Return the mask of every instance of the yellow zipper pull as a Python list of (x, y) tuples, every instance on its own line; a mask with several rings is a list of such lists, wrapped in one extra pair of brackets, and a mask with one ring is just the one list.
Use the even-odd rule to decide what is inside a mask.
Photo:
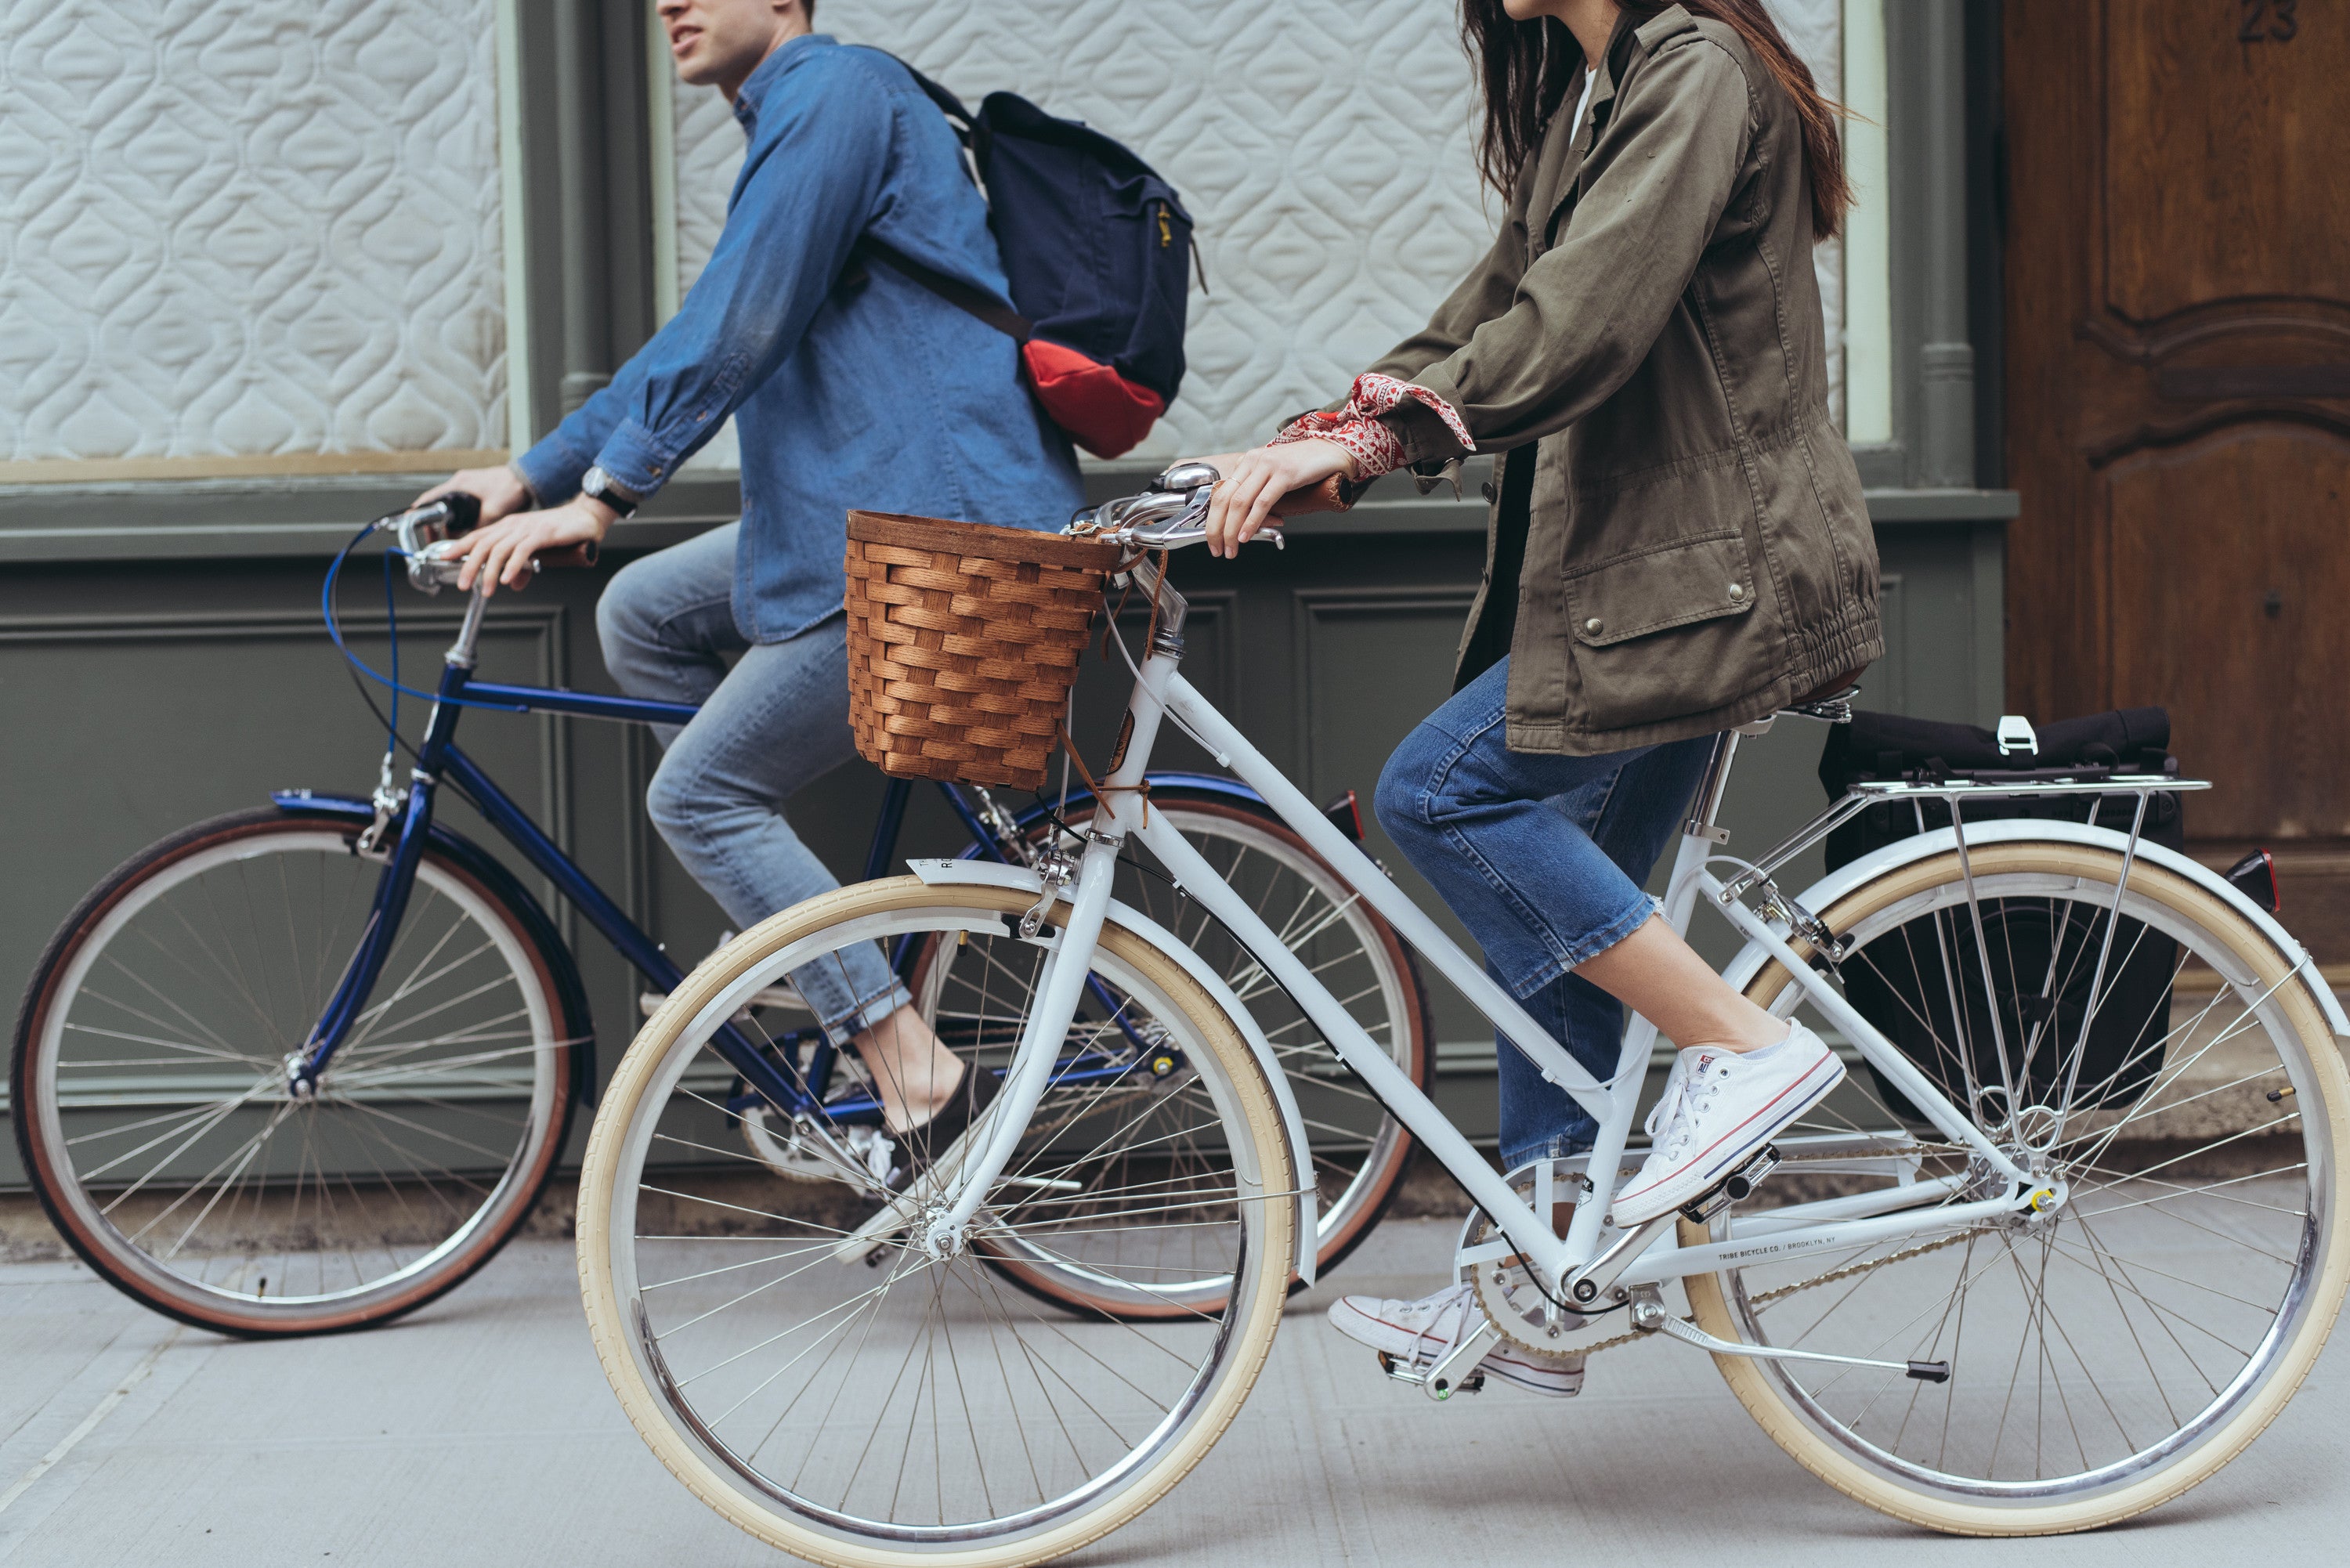
[(1172, 241), (1171, 225), (1166, 207), (1162, 204), (1159, 211), (1158, 216), (1162, 249), (1170, 247)]

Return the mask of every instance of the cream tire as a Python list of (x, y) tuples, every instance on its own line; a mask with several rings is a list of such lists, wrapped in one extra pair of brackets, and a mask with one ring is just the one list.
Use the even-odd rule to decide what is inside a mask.
[[(2207, 1479), (2237, 1457), (2274, 1419), (2299, 1387), (2326, 1342), (2350, 1280), (2350, 1240), (2342, 1233), (2350, 1210), (2350, 1173), (2342, 1156), (2350, 1148), (2350, 1079), (2326, 1019), (2271, 941), (2224, 901), (2187, 879), (2140, 860), (2129, 872), (2131, 890), (2177, 910), (2229, 948), (2288, 1017), (2306, 1059), (2308, 1083), (2301, 1087), (2301, 1115), (2326, 1146), (2324, 1171), (2312, 1170), (2316, 1200), (2328, 1206), (2306, 1308), (2287, 1344), (2277, 1350), (2259, 1389), (2183, 1451), (2133, 1482), (2082, 1498), (1998, 1505), (1962, 1501), (1901, 1483), (1883, 1470), (1859, 1462), (1802, 1415), (1762, 1361), (1716, 1355), (1716, 1366), (1742, 1404), (1774, 1442), (1811, 1472), (1849, 1497), (1888, 1515), (1941, 1532), (1981, 1536), (2042, 1535), (2098, 1529), (2158, 1507)], [(2050, 874), (2113, 886), (2119, 855), (2090, 846), (2047, 842), (1991, 845), (1970, 850), (1977, 879), (2007, 873)], [(1842, 934), (1873, 913), (1958, 878), (1955, 854), (1921, 860), (1857, 888), (1822, 915), (1830, 929)], [(1745, 1335), (1721, 1274), (1689, 1275), (1683, 1282), (1697, 1326), (1721, 1338), (1742, 1342)], [(1768, 1008), (1790, 981), (1783, 969), (1773, 963), (1748, 987), (1749, 997)], [(1679, 1234), (1684, 1247), (1709, 1241), (1707, 1228), (1681, 1220)]]
[[(1034, 895), (980, 886), (929, 886), (911, 877), (848, 887), (787, 909), (744, 932), (694, 970), (639, 1032), (602, 1098), (582, 1170), (577, 1251), (583, 1299), (598, 1361), (632, 1424), (662, 1463), (702, 1501), (739, 1528), (776, 1548), (835, 1568), (1013, 1568), (1061, 1557), (1121, 1527), (1159, 1501), (1202, 1459), (1234, 1418), (1259, 1375), (1280, 1322), (1295, 1241), (1295, 1204), (1262, 1202), (1263, 1246), (1246, 1262), (1247, 1305), (1229, 1328), (1232, 1345), (1214, 1382), (1182, 1428), (1120, 1485), (1035, 1532), (963, 1546), (906, 1549), (813, 1528), (758, 1499), (676, 1426), (670, 1408), (646, 1379), (616, 1285), (612, 1214), (621, 1172), (620, 1148), (642, 1102), (681, 1033), (704, 1006), (746, 970), (791, 944), (850, 919), (921, 909), (972, 911), (1016, 918), (1032, 907)], [(1268, 1193), (1294, 1189), (1297, 1182), (1275, 1098), (1253, 1052), (1221, 1008), (1174, 962), (1129, 931), (1106, 925), (1099, 948), (1156, 988), (1213, 1053), (1215, 1070), (1230, 1088), (1226, 1132), (1243, 1137)], [(1069, 913), (1064, 903), (1049, 917), (1057, 923)]]

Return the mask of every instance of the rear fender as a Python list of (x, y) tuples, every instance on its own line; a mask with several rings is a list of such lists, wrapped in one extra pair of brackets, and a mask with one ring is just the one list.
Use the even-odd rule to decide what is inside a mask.
[[(2337, 1038), (2350, 1038), (2350, 1018), (2307, 950), (2275, 919), (2218, 873), (2186, 856), (2141, 837), (2136, 846), (2136, 859), (2174, 873), (2221, 900), (2261, 930), (2292, 965)], [(1891, 843), (1831, 873), (1804, 890), (1798, 900), (1813, 913), (1823, 912), (1866, 882), (1913, 863), (1956, 850), (1957, 829), (1946, 827)], [(2112, 829), (2072, 822), (2017, 818), (1967, 825), (1965, 832), (1969, 846), (2030, 840), (2054, 841), (2126, 853), (2129, 848), (2129, 836)], [(1732, 986), (1743, 991), (1771, 956), (1752, 943), (1722, 974)]]
[[(575, 1056), (574, 1084), (577, 1103), (592, 1109), (596, 1102), (595, 1033), (588, 1003), (572, 953), (538, 901), (512, 872), (478, 845), (435, 821), (429, 829), (431, 845), (487, 887), (515, 913), (547, 961)], [(364, 826), (372, 822), (375, 814), (369, 801), (317, 794), (306, 790), (273, 791), (272, 802), (288, 816), (328, 819)]]

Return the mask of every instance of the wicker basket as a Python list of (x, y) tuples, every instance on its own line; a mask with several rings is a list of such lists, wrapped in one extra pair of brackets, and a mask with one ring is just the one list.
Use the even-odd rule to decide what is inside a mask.
[(1103, 577), (1119, 556), (1116, 545), (1022, 530), (851, 510), (847, 524), (846, 600), (852, 726), (858, 753), (889, 775), (1041, 788), (1099, 600)]

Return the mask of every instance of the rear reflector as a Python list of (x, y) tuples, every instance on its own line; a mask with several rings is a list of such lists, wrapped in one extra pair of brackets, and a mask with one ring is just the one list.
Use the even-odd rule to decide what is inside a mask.
[(2281, 911), (2281, 894), (2273, 857), (2266, 848), (2260, 848), (2244, 857), (2225, 873), (2226, 879), (2262, 909), (2273, 914)]

